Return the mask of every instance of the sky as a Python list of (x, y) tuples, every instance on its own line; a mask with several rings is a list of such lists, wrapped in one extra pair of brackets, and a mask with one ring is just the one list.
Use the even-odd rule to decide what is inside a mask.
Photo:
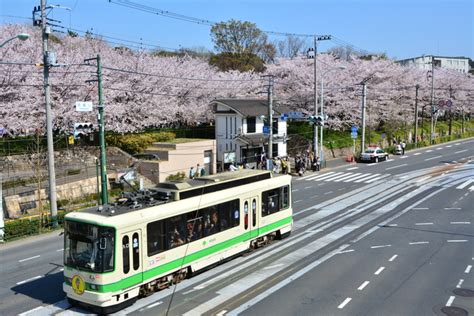
[[(213, 45), (210, 35), (210, 26), (179, 20), (126, 7), (116, 3), (130, 2), (187, 16), (217, 22), (233, 19), (253, 22), (262, 30), (288, 33), (332, 35), (334, 40), (320, 42), (317, 47), (321, 52), (333, 46), (349, 44), (358, 49), (374, 53), (386, 53), (390, 58), (401, 59), (424, 55), (459, 56), (474, 58), (474, 0), (238, 0), (79, 0), (48, 0), (48, 5), (59, 5), (67, 7), (72, 10), (54, 8), (48, 17), (61, 21), (64, 27), (97, 33), (116, 38), (115, 43), (123, 39), (153, 46), (143, 46), (150, 48), (163, 47), (169, 49), (204, 47), (213, 50)], [(31, 23), (32, 8), (40, 4), (40, 0), (0, 0), (0, 24), (15, 23)], [(270, 40), (281, 40), (285, 37), (270, 35)]]

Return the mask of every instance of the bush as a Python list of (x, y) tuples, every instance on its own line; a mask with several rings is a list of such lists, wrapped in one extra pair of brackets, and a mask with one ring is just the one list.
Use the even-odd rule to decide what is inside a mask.
[(184, 180), (185, 176), (185, 173), (183, 172), (178, 172), (177, 174), (173, 174), (167, 177), (166, 180), (167, 181), (180, 181)]
[[(4, 239), (6, 241), (10, 241), (21, 237), (39, 234), (43, 230), (51, 230), (52, 226), (51, 217), (48, 215), (43, 218), (43, 222), (41, 224), (39, 216), (21, 219), (15, 219), (6, 221), (4, 231), (5, 232)], [(62, 227), (66, 213), (65, 211), (58, 211), (57, 222), (58, 220), (58, 226)]]
[(114, 135), (106, 135), (106, 139), (107, 145), (114, 146), (118, 147), (127, 152), (131, 154), (135, 154), (144, 152), (144, 150), (155, 142), (165, 142), (173, 140), (177, 136), (171, 132), (158, 132), (156, 133), (130, 134), (120, 135), (112, 134)]

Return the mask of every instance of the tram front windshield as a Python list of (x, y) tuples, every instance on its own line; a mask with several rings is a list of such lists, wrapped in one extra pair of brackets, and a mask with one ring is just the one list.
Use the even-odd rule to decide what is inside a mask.
[(65, 265), (78, 269), (88, 271), (99, 273), (104, 272), (113, 271), (114, 259), (114, 229), (109, 227), (102, 227), (86, 223), (70, 221), (66, 221), (64, 227), (65, 238), (64, 259)]

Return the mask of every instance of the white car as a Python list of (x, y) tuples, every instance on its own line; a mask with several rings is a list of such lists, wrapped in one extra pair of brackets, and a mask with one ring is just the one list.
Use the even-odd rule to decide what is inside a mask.
[(373, 162), (378, 162), (382, 160), (386, 160), (390, 158), (389, 157), (388, 153), (384, 152), (380, 147), (370, 147), (363, 153), (361, 153), (360, 157), (360, 161), (364, 162), (368, 161)]

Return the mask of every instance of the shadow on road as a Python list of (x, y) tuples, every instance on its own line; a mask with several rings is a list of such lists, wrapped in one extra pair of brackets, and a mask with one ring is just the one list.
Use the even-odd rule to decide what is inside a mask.
[(473, 237), (474, 237), (474, 234), (470, 234), (455, 232), (436, 230), (423, 229), (410, 227), (397, 226), (383, 225), (377, 225), (381, 228), (397, 229), (402, 230), (408, 230), (413, 231), (426, 232), (436, 234), (442, 234), (452, 236)]
[(63, 299), (65, 295), (62, 289), (62, 284), (64, 279), (63, 272), (58, 271), (58, 268), (53, 269), (58, 272), (51, 272), (47, 273), (44, 277), (12, 287), (11, 289), (16, 295), (21, 294), (40, 301), (45, 304), (52, 304), (57, 302)]

